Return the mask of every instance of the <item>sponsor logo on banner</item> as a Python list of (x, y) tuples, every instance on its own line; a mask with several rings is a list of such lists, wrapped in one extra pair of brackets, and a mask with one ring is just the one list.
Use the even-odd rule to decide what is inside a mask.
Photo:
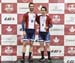
[(64, 46), (52, 46), (50, 47), (51, 49), (51, 56), (64, 56)]
[(9, 54), (13, 53), (13, 48), (11, 47), (6, 47), (4, 52), (7, 54)]
[(58, 36), (53, 35), (52, 34), (51, 39), (50, 45), (55, 45), (53, 46), (58, 45), (58, 46), (61, 45), (61, 47), (64, 43), (64, 36), (62, 35), (56, 35)]
[(1, 56), (1, 61), (16, 61), (17, 60), (17, 56), (13, 56), (15, 55), (11, 56)]
[(71, 56), (75, 56), (75, 47), (67, 46), (65, 46), (65, 57), (66, 55)]
[(65, 8), (66, 12), (67, 13), (75, 13), (75, 4), (66, 4), (66, 10)]
[(49, 0), (50, 3), (63, 3), (65, 1), (63, 0)]
[(75, 0), (65, 0), (65, 3), (75, 3)]
[(17, 26), (15, 25), (2, 25), (2, 34), (10, 35), (11, 34), (17, 34)]
[(56, 43), (57, 43), (61, 40), (57, 37), (56, 37), (52, 40)]
[(17, 3), (17, 0), (2, 0), (2, 3)]
[(18, 0), (19, 4), (20, 3), (32, 2), (32, 0)]
[(7, 4), (4, 10), (8, 12), (12, 12), (13, 10), (13, 5), (9, 4)]
[(4, 45), (17, 45), (17, 35), (2, 35), (1, 38), (1, 44)]
[(17, 14), (2, 14), (2, 24), (17, 24)]
[(67, 63), (75, 63), (75, 60), (68, 60)]
[(49, 3), (49, 0), (33, 0), (34, 3)]
[(53, 26), (50, 30), (51, 35), (64, 35), (64, 25), (53, 25)]
[(52, 21), (55, 22), (60, 22), (60, 16), (56, 15), (54, 15)]
[(59, 45), (57, 46), (61, 45), (61, 47), (64, 43), (64, 36), (62, 35), (63, 36), (59, 35), (55, 35), (57, 36), (53, 35), (52, 34), (51, 39), (50, 45)]
[(3, 3), (2, 6), (2, 12), (5, 13), (16, 13), (17, 12), (17, 8), (16, 10), (17, 6), (17, 5), (13, 3), (14, 4), (7, 4)]
[(49, 14), (50, 18), (52, 19), (52, 23), (55, 24), (64, 24), (64, 14)]
[(51, 50), (51, 53), (61, 53), (61, 50)]
[(64, 38), (64, 45), (67, 46), (75, 46), (75, 36), (74, 35), (70, 36), (72, 35), (65, 35)]
[(69, 30), (71, 32), (75, 32), (75, 29), (72, 25)]
[(28, 3), (18, 3), (17, 6), (17, 10), (18, 14), (23, 14), (29, 11)]
[(75, 14), (65, 14), (65, 24), (74, 24), (75, 22)]
[(12, 30), (11, 26), (8, 26), (6, 29), (6, 31), (11, 32)]
[(73, 25), (65, 25), (65, 35), (75, 35), (75, 26)]
[(14, 20), (14, 17), (10, 18), (12, 17), (7, 17), (3, 20)]
[(64, 4), (62, 3), (50, 3), (49, 6), (49, 13), (52, 14), (64, 14)]
[(75, 63), (75, 56), (65, 56), (64, 59), (64, 63)]
[(69, 47), (68, 50), (68, 54), (72, 55), (75, 54), (75, 48), (73, 47)]
[(2, 46), (2, 51), (3, 49), (2, 54), (3, 55), (16, 55), (17, 48), (15, 47), (17, 46)]

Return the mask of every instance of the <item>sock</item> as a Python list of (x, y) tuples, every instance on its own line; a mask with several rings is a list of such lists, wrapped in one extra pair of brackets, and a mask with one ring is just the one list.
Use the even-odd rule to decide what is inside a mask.
[(33, 53), (29, 52), (29, 60), (31, 58), (31, 54)]
[(25, 59), (25, 53), (23, 51), (23, 59)]
[(48, 57), (49, 60), (50, 58), (50, 51), (47, 51)]
[(44, 51), (41, 51), (41, 57), (44, 58)]

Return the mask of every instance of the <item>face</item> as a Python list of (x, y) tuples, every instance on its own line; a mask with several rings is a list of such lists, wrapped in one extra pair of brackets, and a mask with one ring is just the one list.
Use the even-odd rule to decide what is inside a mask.
[(34, 11), (34, 4), (30, 4), (29, 8), (31, 12)]
[(42, 8), (41, 10), (41, 14), (45, 15), (47, 11), (46, 12), (45, 8)]

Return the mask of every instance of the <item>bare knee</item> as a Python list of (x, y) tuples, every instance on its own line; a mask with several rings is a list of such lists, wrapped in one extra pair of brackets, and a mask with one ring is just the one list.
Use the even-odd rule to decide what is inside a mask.
[(40, 45), (40, 47), (44, 47), (44, 42), (41, 42)]
[(49, 43), (45, 43), (47, 44), (45, 45), (49, 47), (51, 45)]
[(26, 47), (26, 43), (24, 41), (23, 43), (23, 47)]
[(33, 42), (30, 42), (30, 47), (33, 47)]

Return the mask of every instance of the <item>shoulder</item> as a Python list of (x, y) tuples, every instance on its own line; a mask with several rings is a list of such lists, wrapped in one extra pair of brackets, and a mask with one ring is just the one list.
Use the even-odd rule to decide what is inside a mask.
[(47, 16), (47, 19), (51, 20), (51, 17), (49, 15), (45, 15)]
[(27, 20), (25, 19), (28, 18), (28, 13), (29, 12), (23, 14), (23, 20)]
[(38, 17), (41, 17), (43, 15), (38, 15)]
[(47, 16), (48, 19), (49, 17), (49, 15), (45, 15)]
[(23, 14), (23, 16), (27, 16), (29, 12), (27, 12)]

